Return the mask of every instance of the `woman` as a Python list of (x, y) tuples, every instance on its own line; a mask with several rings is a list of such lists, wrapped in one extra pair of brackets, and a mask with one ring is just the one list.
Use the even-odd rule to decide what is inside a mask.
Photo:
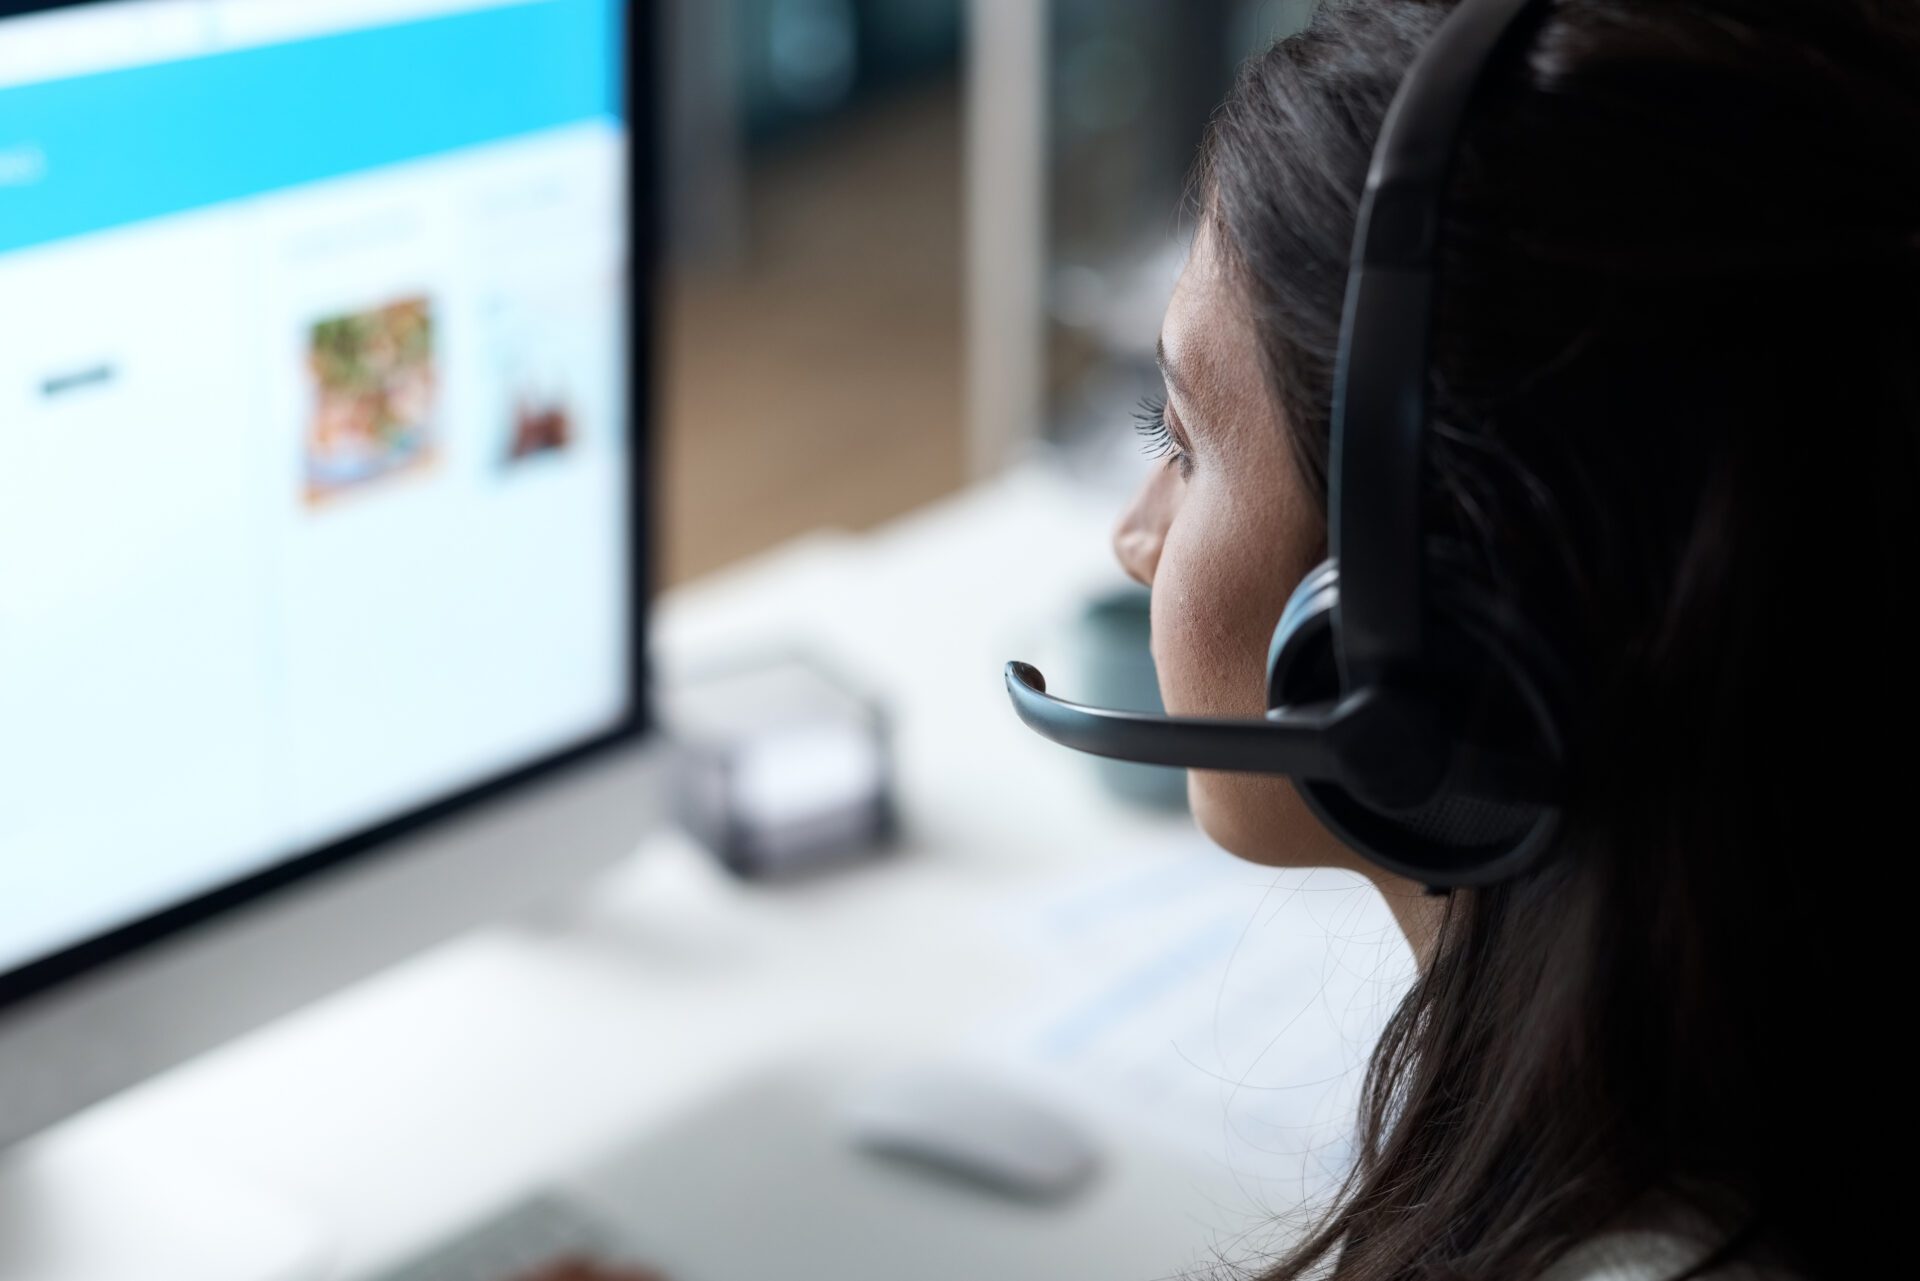
[[(1264, 1276), (1350, 1279), (1882, 1275), (1898, 1222), (1866, 1210), (1857, 1147), (1889, 1126), (1871, 1055), (1883, 1019), (1855, 1012), (1885, 979), (1863, 952), (1893, 934), (1896, 904), (1871, 855), (1913, 846), (1899, 823), (1919, 695), (1908, 635), (1920, 533), (1920, 7), (1909, 0), (1557, 0), (1525, 24), (1472, 100), (1445, 199), (1430, 381), (1424, 528), (1467, 554), (1453, 569), (1522, 613), (1564, 673), (1568, 791), (1562, 828), (1547, 858), (1503, 883), (1439, 895), (1382, 871), (1343, 845), (1281, 777), (1195, 771), (1189, 789), (1199, 824), (1222, 846), (1257, 863), (1358, 867), (1390, 898), (1422, 969), (1369, 1064), (1359, 1161), (1328, 1216)], [(1170, 713), (1256, 717), (1265, 709), (1267, 645), (1290, 591), (1327, 552), (1330, 401), (1349, 255), (1370, 153), (1390, 99), (1452, 0), (1328, 0), (1308, 28), (1249, 63), (1213, 125), (1198, 186), (1200, 225), (1161, 334), (1168, 393), (1143, 422), (1161, 461), (1116, 532), (1118, 557), (1153, 593), (1153, 645)]]
[[(1375, 878), (1421, 960), (1420, 976), (1374, 1052), (1364, 1095), (1359, 1161), (1327, 1214), (1265, 1277), (1600, 1281), (1905, 1275), (1901, 1220), (1873, 1202), (1869, 1172), (1902, 1156), (1889, 1116), (1880, 947), (1897, 937), (1903, 903), (1882, 866), (1915, 843), (1900, 824), (1920, 695), (1909, 632), (1920, 547), (1920, 11), (1913, 0), (1554, 0), (1489, 69), (1467, 118), (1444, 207), (1422, 520), (1435, 545), (1456, 548), (1449, 571), (1522, 614), (1559, 669), (1568, 787), (1554, 848), (1516, 877), (1443, 895), (1384, 871), (1343, 844), (1282, 777), (1195, 771), (1189, 791), (1200, 825), (1225, 848), (1262, 864), (1352, 867)], [(1153, 594), (1153, 644), (1166, 708), (1183, 716), (1256, 717), (1266, 708), (1267, 644), (1292, 589), (1327, 553), (1331, 388), (1356, 211), (1387, 104), (1454, 0), (1327, 0), (1310, 27), (1249, 64), (1213, 125), (1201, 171), (1199, 231), (1162, 327), (1167, 394), (1142, 420), (1159, 464), (1115, 534), (1118, 558)]]

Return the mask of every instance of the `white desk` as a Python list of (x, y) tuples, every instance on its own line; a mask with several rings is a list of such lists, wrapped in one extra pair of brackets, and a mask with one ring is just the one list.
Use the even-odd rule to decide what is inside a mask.
[[(862, 538), (819, 535), (669, 596), (657, 616), (660, 666), (797, 639), (813, 644), (887, 696), (895, 712), (905, 845), (889, 862), (777, 889), (738, 885), (675, 833), (659, 831), (566, 922), (486, 931), (433, 952), (96, 1109), (37, 1141), (45, 1152), (122, 1153), (131, 1167), (182, 1153), (308, 1211), (331, 1237), (332, 1255), (315, 1277), (348, 1277), (392, 1263), (536, 1186), (668, 1130), (728, 1085), (808, 1050), (901, 1055), (948, 1046), (1057, 975), (1035, 974), (1035, 950), (1001, 925), (1007, 905), (1067, 876), (1155, 866), (1192, 842), (1186, 821), (1123, 808), (1099, 792), (1087, 763), (1023, 730), (1010, 712), (1000, 681), (1005, 659), (1030, 654), (1086, 587), (1118, 581), (1105, 544), (1111, 510), (1031, 468)], [(1223, 1206), (1219, 1223), (1190, 1225), (1196, 1251), (1234, 1225), (1243, 1207)], [(1244, 910), (1259, 912), (1272, 875), (1249, 869)], [(1142, 1261), (1142, 1276), (1198, 1258)]]

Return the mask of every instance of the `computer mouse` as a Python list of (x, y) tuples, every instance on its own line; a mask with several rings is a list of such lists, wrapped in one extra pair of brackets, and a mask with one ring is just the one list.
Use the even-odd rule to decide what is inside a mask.
[(844, 1120), (856, 1147), (932, 1168), (1017, 1199), (1043, 1202), (1062, 1199), (1084, 1185), (1099, 1166), (1097, 1143), (1077, 1122), (986, 1069), (943, 1065), (906, 1069), (863, 1086), (845, 1099)]

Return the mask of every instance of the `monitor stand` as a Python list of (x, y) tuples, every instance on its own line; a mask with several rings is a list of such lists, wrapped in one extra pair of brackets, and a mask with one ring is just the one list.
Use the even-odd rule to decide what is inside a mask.
[(310, 1281), (321, 1276), (329, 1258), (318, 1225), (237, 1174), (200, 1167), (187, 1152), (130, 1155), (125, 1149), (61, 1133), (0, 1151), (0, 1277), (8, 1281), (100, 1281), (104, 1278), (192, 1278), (196, 1281)]

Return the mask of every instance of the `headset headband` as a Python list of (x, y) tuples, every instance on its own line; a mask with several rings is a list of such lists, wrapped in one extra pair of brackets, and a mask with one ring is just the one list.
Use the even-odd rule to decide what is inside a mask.
[(1358, 218), (1336, 365), (1332, 413), (1330, 549), (1342, 581), (1333, 627), (1343, 686), (1348, 691), (1387, 682), (1425, 662), (1425, 590), (1421, 495), (1427, 430), (1427, 379), (1440, 218), (1458, 138), (1472, 94), (1525, 12), (1543, 0), (1463, 0), (1417, 57), (1389, 107), (1374, 153)]

